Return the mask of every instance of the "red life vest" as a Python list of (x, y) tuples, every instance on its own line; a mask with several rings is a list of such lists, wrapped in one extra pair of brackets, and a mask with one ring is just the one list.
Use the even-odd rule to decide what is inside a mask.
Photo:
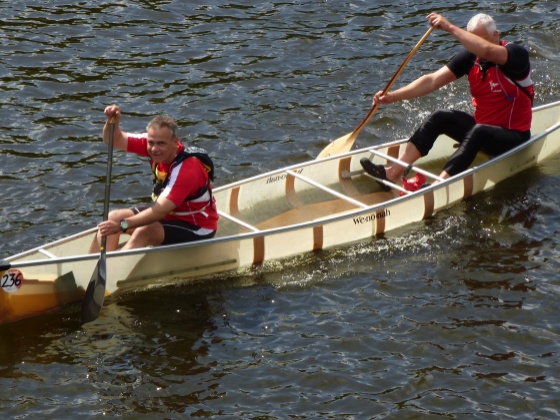
[[(477, 58), (468, 75), (471, 92), (473, 98), (472, 102), (475, 108), (474, 116), (477, 124), (487, 124), (523, 132), (530, 130), (532, 118), (532, 100), (534, 96), (534, 88), (530, 72), (524, 80), (514, 80), (505, 75), (499, 67), (493, 63), (486, 62)], [(505, 46), (506, 42), (502, 40), (501, 45)]]

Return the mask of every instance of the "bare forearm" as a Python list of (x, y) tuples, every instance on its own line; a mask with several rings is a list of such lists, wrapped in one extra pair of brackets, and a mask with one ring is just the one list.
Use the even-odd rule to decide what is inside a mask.
[(168, 200), (164, 200), (167, 202), (163, 205), (158, 201), (152, 206), (141, 212), (131, 217), (126, 219), (129, 225), (129, 228), (133, 228), (150, 224), (154, 222), (161, 220), (175, 208), (174, 204)]
[[(143, 211), (135, 215), (125, 219), (128, 224), (130, 230), (141, 226), (145, 226), (163, 219), (164, 217), (175, 209), (175, 204), (169, 200), (161, 197), (154, 205)], [(109, 219), (98, 224), (98, 229), (102, 236), (120, 233), (121, 232), (120, 221), (115, 220)]]
[(392, 92), (392, 101), (398, 101), (420, 97), (428, 94), (432, 92), (437, 89), (434, 84), (432, 79), (432, 75), (424, 75), (407, 85), (403, 87)]
[(103, 134), (103, 140), (105, 144), (109, 144), (111, 124), (114, 123), (114, 135), (113, 140), (114, 148), (125, 151), (127, 151), (128, 145), (128, 135), (120, 129), (119, 125), (121, 112), (120, 111), (120, 107), (116, 105), (111, 105), (106, 107), (104, 111), (107, 120), (104, 126), (102, 136)]
[(422, 76), (409, 84), (387, 95), (389, 98), (385, 101), (388, 103), (407, 99), (411, 99), (423, 96), (435, 91), (444, 86), (456, 80), (456, 77), (447, 66), (444, 66), (435, 72)]
[[(127, 143), (127, 134), (120, 129), (118, 123), (115, 123), (114, 128), (114, 146), (120, 149), (123, 147), (121, 145)], [(109, 144), (110, 132), (110, 124), (108, 120), (103, 129), (103, 140), (105, 144)]]
[(450, 25), (449, 29), (446, 31), (453, 36), (470, 52), (481, 58), (500, 64), (504, 64), (507, 60), (507, 53), (504, 47), (500, 45), (494, 44), (476, 35), (454, 25)]
[(479, 57), (488, 60), (497, 64), (502, 65), (507, 62), (507, 49), (498, 43), (499, 39), (497, 30), (494, 34), (485, 34), (481, 36), (463, 29), (451, 23), (444, 17), (436, 13), (432, 13), (427, 16), (430, 24), (450, 34), (454, 37), (462, 44), (465, 49)]

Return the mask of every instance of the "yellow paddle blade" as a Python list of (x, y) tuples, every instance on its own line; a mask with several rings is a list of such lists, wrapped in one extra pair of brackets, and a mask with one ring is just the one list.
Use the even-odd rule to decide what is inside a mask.
[(326, 158), (327, 157), (336, 155), (350, 151), (355, 141), (356, 140), (350, 139), (353, 133), (349, 133), (341, 137), (328, 144), (318, 155), (316, 159)]

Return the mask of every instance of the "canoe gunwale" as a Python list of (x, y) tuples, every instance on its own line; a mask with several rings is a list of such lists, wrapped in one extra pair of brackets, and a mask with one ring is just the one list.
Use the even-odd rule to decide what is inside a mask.
[[(205, 246), (236, 240), (243, 240), (284, 233), (293, 230), (312, 228), (341, 220), (378, 212), (397, 203), (413, 199), (418, 196), (431, 193), (435, 190), (444, 188), (460, 180), (468, 177), (485, 168), (508, 158), (524, 149), (529, 147), (560, 128), (560, 121), (539, 133), (526, 142), (501, 155), (449, 178), (428, 186), (412, 193), (401, 196), (397, 196), (383, 202), (371, 205), (361, 203), (349, 197), (343, 198), (360, 208), (336, 215), (327, 219), (321, 219), (261, 230), (228, 214), (224, 217), (239, 223), (252, 231), (245, 232), (187, 243), (107, 252), (107, 259), (117, 256), (122, 257), (129, 255), (147, 254)], [(96, 227), (84, 231), (6, 258), (2, 260), (18, 267), (25, 267), (91, 260), (99, 258), (99, 253), (78, 255), (74, 256), (17, 261), (41, 250), (96, 232)], [(225, 191), (255, 181), (277, 175), (284, 174), (300, 178), (305, 182), (311, 181), (312, 185), (316, 183), (299, 175), (296, 170), (331, 160), (339, 160), (356, 155), (372, 152), (372, 146), (354, 150), (342, 154), (296, 164), (235, 182), (216, 188), (214, 192)], [(407, 138), (378, 145), (378, 148), (386, 148), (407, 143)], [(560, 101), (533, 108), (533, 112), (560, 106)], [(333, 191), (329, 191), (337, 196), (341, 195)], [(322, 186), (323, 191), (330, 188)]]

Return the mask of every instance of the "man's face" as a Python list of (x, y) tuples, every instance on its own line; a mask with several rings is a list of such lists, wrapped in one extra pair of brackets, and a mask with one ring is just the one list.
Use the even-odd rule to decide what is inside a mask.
[(166, 127), (151, 127), (148, 131), (148, 153), (155, 163), (171, 163), (176, 156), (177, 148), (177, 139), (172, 138), (171, 131)]

